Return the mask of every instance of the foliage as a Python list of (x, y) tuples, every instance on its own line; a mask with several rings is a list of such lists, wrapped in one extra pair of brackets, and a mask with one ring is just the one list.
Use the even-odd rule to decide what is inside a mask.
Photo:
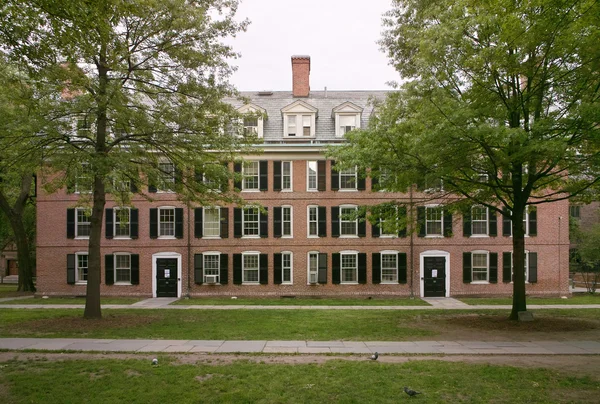
[[(99, 289), (101, 264), (100, 247), (102, 219), (107, 196), (123, 205), (130, 204), (132, 192), (153, 185), (175, 192), (182, 201), (210, 204), (218, 200), (237, 201), (236, 195), (205, 183), (196, 171), (202, 169), (207, 177), (217, 183), (227, 182), (232, 174), (220, 163), (232, 160), (256, 138), (235, 136), (226, 129), (236, 118), (235, 110), (223, 98), (236, 96), (235, 90), (227, 81), (232, 71), (228, 62), (237, 56), (222, 40), (246, 28), (247, 22), (234, 21), (238, 0), (146, 0), (72, 1), (52, 0), (34, 1), (8, 0), (0, 8), (0, 41), (10, 60), (22, 63), (37, 85), (53, 91), (57, 101), (48, 120), (64, 123), (56, 134), (46, 134), (47, 141), (53, 146), (46, 154), (45, 189), (51, 192), (74, 183), (90, 192), (81, 192), (79, 204), (91, 208), (86, 317), (101, 318)], [(173, 163), (174, 172), (163, 163)]]
[(405, 363), (389, 363), (336, 359), (332, 359), (320, 364), (275, 363), (258, 359), (236, 360), (232, 363), (209, 359), (200, 360), (196, 363), (182, 363), (172, 358), (159, 355), (159, 366), (151, 366), (149, 356), (132, 359), (116, 359), (106, 355), (101, 359), (94, 356), (85, 359), (45, 360), (27, 361), (13, 360), (3, 363), (3, 371), (0, 380), (7, 395), (5, 402), (74, 402), (105, 403), (209, 402), (214, 403), (282, 402), (291, 403), (324, 402), (396, 403), (410, 399), (402, 391), (402, 386), (407, 385), (422, 392), (418, 402), (512, 402), (545, 403), (591, 402), (597, 398), (597, 380), (542, 368), (530, 368), (432, 360), (412, 360)]
[(573, 224), (571, 228), (571, 233), (573, 241), (577, 244), (577, 248), (571, 254), (571, 268), (574, 272), (579, 273), (583, 280), (588, 293), (594, 293), (600, 283), (600, 224), (596, 224), (588, 229), (583, 229), (577, 224)]
[(413, 184), (441, 182), (441, 187), (426, 187), (435, 192), (418, 197), (455, 205), (452, 209), (463, 209), (473, 204), (483, 205), (510, 218), (513, 224), (514, 296), (512, 318), (517, 319), (517, 312), (525, 310), (524, 234), (523, 219), (527, 207), (584, 194), (600, 180), (600, 77), (597, 73), (600, 63), (600, 4), (592, 0), (572, 2), (549, 0), (518, 2), (507, 0), (494, 2), (407, 0), (396, 0), (384, 19), (385, 30), (381, 44), (405, 82), (377, 106), (377, 113), (368, 129), (348, 134), (349, 143), (332, 151), (341, 168), (356, 165), (371, 168), (371, 176), (380, 177), (381, 188), (405, 193)]

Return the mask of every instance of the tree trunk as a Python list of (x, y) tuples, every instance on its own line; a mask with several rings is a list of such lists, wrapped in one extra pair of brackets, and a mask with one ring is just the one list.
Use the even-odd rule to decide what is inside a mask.
[(514, 209), (512, 213), (513, 252), (513, 300), (512, 309), (509, 320), (518, 320), (518, 313), (522, 311), (526, 311), (525, 267), (525, 242), (523, 221), (525, 208), (525, 203), (518, 203), (515, 199)]

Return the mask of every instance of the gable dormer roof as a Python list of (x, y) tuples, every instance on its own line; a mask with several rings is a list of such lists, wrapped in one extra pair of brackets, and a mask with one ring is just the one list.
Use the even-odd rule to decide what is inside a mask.
[(337, 106), (332, 109), (332, 118), (334, 118), (336, 113), (362, 113), (363, 109), (357, 105), (351, 102), (347, 101)]
[(281, 111), (282, 115), (288, 113), (311, 113), (318, 114), (318, 109), (307, 103), (301, 100), (298, 100), (282, 108)]

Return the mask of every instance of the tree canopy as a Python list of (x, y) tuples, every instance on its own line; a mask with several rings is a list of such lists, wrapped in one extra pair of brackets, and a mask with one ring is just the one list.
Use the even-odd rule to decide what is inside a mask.
[(403, 192), (422, 180), (430, 182), (441, 180), (444, 189), (432, 197), (454, 196), (450, 200), (454, 202), (484, 205), (511, 218), (513, 227), (514, 292), (511, 318), (516, 319), (518, 311), (526, 310), (525, 296), (523, 219), (527, 206), (560, 200), (585, 193), (599, 181), (600, 161), (600, 74), (600, 4), (594, 0), (570, 1), (551, 0), (517, 1), (508, 0), (479, 2), (468, 0), (396, 0), (384, 19), (385, 29), (381, 43), (404, 82), (380, 104), (368, 130), (348, 134), (349, 143), (332, 151), (341, 165), (358, 165), (371, 167), (373, 177), (386, 173), (381, 180), (383, 188)]

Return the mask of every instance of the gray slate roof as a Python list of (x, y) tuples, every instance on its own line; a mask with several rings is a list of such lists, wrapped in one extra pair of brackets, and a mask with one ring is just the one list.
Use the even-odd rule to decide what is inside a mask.
[[(318, 109), (316, 121), (316, 140), (321, 141), (335, 140), (335, 122), (332, 116), (332, 110), (339, 105), (349, 101), (363, 109), (361, 120), (361, 128), (366, 128), (373, 109), (372, 99), (383, 100), (389, 91), (311, 91), (309, 97), (293, 97), (292, 91), (275, 91), (270, 95), (261, 95), (257, 92), (241, 92), (242, 96), (249, 99), (251, 103), (265, 109), (269, 118), (263, 122), (264, 142), (290, 140), (283, 137), (283, 120), (281, 109), (299, 100), (304, 102)], [(236, 108), (244, 105), (240, 100), (231, 101)]]

